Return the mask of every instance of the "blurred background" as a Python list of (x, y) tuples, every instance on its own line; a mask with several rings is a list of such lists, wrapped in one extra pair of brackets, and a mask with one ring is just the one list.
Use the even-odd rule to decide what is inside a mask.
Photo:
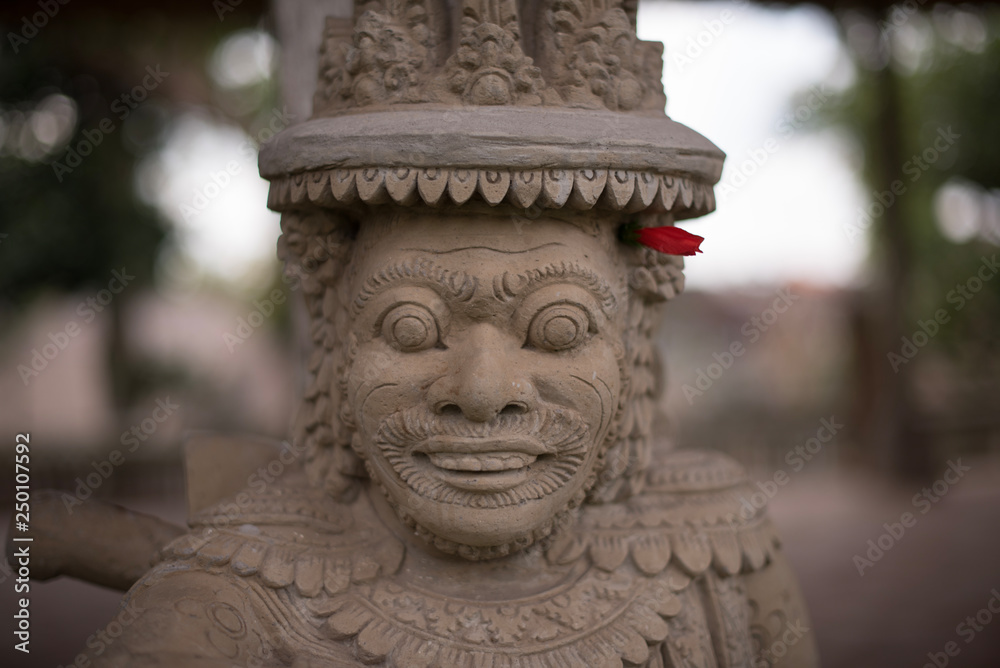
[[(639, 37), (665, 42), (666, 113), (711, 138), (729, 156), (717, 191), (718, 211), (685, 227), (706, 237), (703, 254), (688, 260), (688, 292), (670, 305), (661, 340), (669, 382), (661, 428), (680, 447), (722, 449), (748, 466), (769, 501), (809, 604), (825, 667), (931, 666), (953, 640), (959, 651), (947, 666), (1000, 666), (1000, 623), (987, 604), (1000, 605), (1000, 279), (1000, 8), (990, 3), (879, 2), (760, 3), (640, 1)], [(13, 471), (14, 434), (31, 432), (32, 486), (75, 490), (118, 449), (125, 460), (88, 489), (95, 496), (182, 523), (185, 517), (181, 443), (192, 432), (215, 431), (285, 437), (301, 384), (300, 330), (274, 254), (279, 220), (265, 208), (267, 185), (255, 172), (258, 144), (308, 116), (323, 15), (350, 16), (351, 1), (177, 0), (168, 4), (102, 0), (84, 3), (8, 0), (0, 8), (0, 427), (3, 469)], [(2, 647), (3, 665), (66, 665), (115, 612), (121, 594), (80, 582), (32, 583), (33, 643), (30, 658)], [(3, 610), (14, 610), (13, 577), (0, 572)], [(13, 503), (13, 482), (0, 485), (4, 526)], [(908, 511), (917, 521), (900, 536), (887, 532)], [(4, 612), (3, 637), (11, 638), (11, 616)]]

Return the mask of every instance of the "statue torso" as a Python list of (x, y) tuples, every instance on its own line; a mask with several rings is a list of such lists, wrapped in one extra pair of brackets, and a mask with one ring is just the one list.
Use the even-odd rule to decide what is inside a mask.
[(693, 452), (668, 454), (647, 476), (645, 492), (624, 503), (582, 507), (575, 522), (545, 547), (491, 562), (468, 562), (460, 558), (429, 554), (416, 538), (393, 534), (384, 518), (387, 510), (371, 500), (366, 489), (351, 504), (339, 504), (295, 474), (255, 492), (240, 495), (192, 518), (192, 532), (167, 546), (159, 566), (130, 594), (148, 603), (170, 602), (172, 577), (211, 577), (224, 590), (237, 592), (236, 601), (217, 596), (202, 612), (206, 653), (230, 657), (260, 655), (258, 665), (350, 665), (490, 667), (607, 666), (751, 666), (751, 651), (768, 633), (754, 618), (756, 606), (747, 593), (746, 578), (767, 567), (778, 544), (768, 521), (760, 514), (741, 513), (741, 502), (751, 494), (740, 467), (720, 455)]

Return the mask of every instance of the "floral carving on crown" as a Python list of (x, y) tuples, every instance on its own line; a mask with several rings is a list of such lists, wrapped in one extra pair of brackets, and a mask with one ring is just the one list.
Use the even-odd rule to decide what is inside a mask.
[[(402, 104), (507, 105), (606, 109), (614, 111), (663, 111), (665, 103), (661, 81), (662, 45), (638, 40), (635, 30), (635, 0), (544, 0), (538, 4), (534, 23), (520, 16), (517, 0), (463, 0), (455, 4), (444, 0), (383, 0), (357, 3), (354, 22), (328, 18), (321, 50), (319, 85), (314, 100), (314, 115), (327, 116), (358, 108), (376, 108)], [(524, 29), (534, 25), (534, 33), (524, 36)]]
[(511, 1), (499, 3), (485, 1), (478, 4), (466, 3), (462, 24), (462, 35), (458, 51), (447, 61), (446, 72), (450, 89), (463, 103), (477, 105), (542, 104), (544, 93), (551, 102), (555, 97), (547, 90), (539, 68), (534, 66), (532, 58), (525, 56), (520, 45), (520, 30), (515, 6)]
[(377, 2), (359, 3), (360, 8), (370, 7), (357, 16), (352, 30), (341, 20), (328, 18), (321, 47), (320, 74), (315, 100), (317, 111), (325, 106), (334, 109), (398, 103), (414, 103), (426, 101), (421, 85), (426, 81), (435, 46), (435, 33), (429, 25), (426, 2), (419, 0), (391, 0), (387, 3)]
[(640, 41), (636, 36), (634, 7), (629, 3), (576, 0), (556, 0), (546, 4), (540, 25), (539, 46), (542, 62), (549, 64), (546, 73), (567, 106), (586, 108), (606, 108), (613, 111), (662, 110), (666, 102), (661, 86), (662, 48), (660, 44)]

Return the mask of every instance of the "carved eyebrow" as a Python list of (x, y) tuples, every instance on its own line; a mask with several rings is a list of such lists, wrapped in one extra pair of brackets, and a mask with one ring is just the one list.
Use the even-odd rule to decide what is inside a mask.
[(464, 272), (445, 269), (426, 258), (417, 258), (390, 264), (367, 278), (352, 302), (352, 311), (355, 315), (361, 311), (370, 300), (382, 292), (401, 282), (421, 281), (435, 285), (443, 289), (446, 293), (459, 301), (468, 301), (474, 296), (478, 281)]
[(574, 263), (561, 262), (547, 265), (539, 269), (533, 269), (523, 273), (506, 272), (493, 278), (493, 295), (503, 301), (509, 301), (543, 283), (548, 283), (560, 280), (578, 285), (588, 290), (598, 297), (604, 311), (608, 313), (616, 308), (617, 300), (609, 283), (593, 271)]

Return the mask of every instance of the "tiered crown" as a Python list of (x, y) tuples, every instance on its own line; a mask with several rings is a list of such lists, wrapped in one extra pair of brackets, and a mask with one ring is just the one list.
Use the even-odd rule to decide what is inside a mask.
[(357, 3), (354, 21), (327, 19), (313, 119), (287, 130), (261, 151), (261, 174), (273, 182), (268, 206), (280, 210), (312, 205), (335, 208), (386, 203), (440, 205), (480, 200), (494, 206), (504, 203), (517, 207), (668, 211), (678, 218), (694, 217), (714, 210), (713, 184), (719, 180), (724, 154), (701, 135), (665, 117), (661, 79), (662, 44), (640, 41), (635, 32), (636, 0), (382, 0)]

